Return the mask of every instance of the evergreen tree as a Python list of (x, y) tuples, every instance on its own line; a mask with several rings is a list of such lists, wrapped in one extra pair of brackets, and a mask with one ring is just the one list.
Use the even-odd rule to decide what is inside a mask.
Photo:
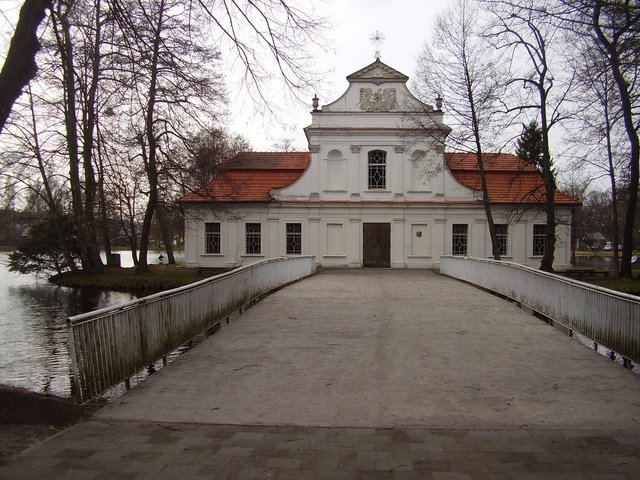
[(523, 131), (516, 144), (516, 155), (537, 170), (542, 176), (544, 171), (543, 140), (542, 131), (535, 120), (524, 126)]
[(19, 248), (10, 255), (8, 264), (9, 270), (21, 273), (46, 273), (55, 272), (59, 274), (68, 271), (77, 271), (81, 261), (81, 252), (77, 224), (70, 215), (59, 213), (48, 213), (38, 222), (32, 226)]
[(546, 228), (545, 248), (541, 263), (540, 270), (552, 272), (554, 259), (556, 222), (555, 211), (556, 172), (553, 166), (553, 161), (545, 145), (545, 139), (543, 130), (535, 120), (527, 125), (525, 125), (521, 136), (518, 140), (516, 146), (516, 152), (517, 156), (533, 167), (543, 180), (545, 187), (544, 202), (541, 206), (547, 215)]

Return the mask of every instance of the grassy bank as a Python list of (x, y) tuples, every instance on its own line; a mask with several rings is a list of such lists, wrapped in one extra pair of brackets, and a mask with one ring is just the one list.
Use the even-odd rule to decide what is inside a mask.
[[(640, 296), (640, 269), (637, 263), (632, 266), (633, 279), (596, 278), (580, 279), (588, 283), (625, 293)], [(598, 258), (613, 258), (613, 251), (576, 251), (575, 256), (583, 259)], [(636, 256), (640, 254), (638, 251), (634, 251), (632, 255)], [(612, 274), (612, 268), (603, 268), (608, 271)]]
[(99, 274), (73, 273), (67, 273), (50, 278), (51, 282), (61, 286), (95, 288), (136, 293), (151, 293), (174, 288), (195, 282), (221, 272), (209, 271), (203, 274), (199, 274), (197, 269), (185, 268), (181, 266), (167, 265), (151, 265), (149, 274), (136, 274), (135, 267), (127, 268), (117, 268), (105, 267), (103, 273)]
[(79, 420), (85, 413), (83, 407), (74, 403), (70, 400), (36, 393), (20, 388), (3, 385), (0, 385), (0, 465), (5, 465), (11, 462), (23, 450), (40, 442)]
[(634, 279), (598, 279), (588, 280), (586, 281), (595, 285), (625, 293), (640, 296), (640, 279), (638, 279), (636, 272)]

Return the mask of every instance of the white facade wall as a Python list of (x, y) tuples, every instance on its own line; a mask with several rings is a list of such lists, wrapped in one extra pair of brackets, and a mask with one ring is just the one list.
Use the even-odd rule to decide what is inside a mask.
[[(444, 160), (444, 144), (450, 128), (443, 123), (443, 112), (418, 101), (406, 87), (407, 77), (377, 61), (348, 77), (349, 87), (339, 99), (312, 113), (312, 123), (305, 129), (311, 154), (308, 168), (297, 181), (285, 188), (271, 191), (273, 202), (252, 204), (234, 203), (222, 207), (187, 204), (186, 266), (233, 267), (267, 258), (286, 254), (286, 223), (302, 224), (302, 255), (315, 255), (319, 264), (326, 267), (361, 267), (363, 263), (363, 223), (385, 223), (390, 225), (390, 267), (395, 268), (430, 267), (438, 263), (440, 255), (452, 255), (452, 232), (454, 224), (467, 224), (468, 256), (491, 257), (491, 242), (479, 193), (459, 183), (446, 167)], [(495, 223), (508, 223), (508, 260), (537, 267), (541, 257), (533, 254), (533, 224), (545, 224), (544, 214), (532, 211), (515, 214), (508, 207), (494, 207)], [(557, 266), (568, 265), (570, 256), (569, 229), (570, 209), (558, 208), (559, 222), (555, 260)], [(373, 150), (381, 150), (386, 153), (385, 188), (369, 188), (369, 153)], [(206, 222), (220, 222), (220, 254), (205, 254), (204, 226)], [(245, 223), (260, 223), (262, 249), (259, 255), (247, 254), (245, 246)]]
[[(229, 268), (248, 264), (267, 258), (286, 255), (286, 223), (300, 223), (302, 227), (302, 255), (315, 255), (320, 266), (361, 268), (363, 259), (363, 223), (389, 223), (391, 231), (391, 268), (430, 268), (439, 263), (440, 255), (452, 255), (452, 233), (454, 224), (468, 224), (468, 256), (491, 258), (491, 243), (483, 208), (467, 206), (461, 207), (440, 206), (426, 208), (422, 206), (382, 206), (281, 205), (247, 204), (234, 207), (233, 213), (216, 211), (204, 205), (192, 210), (188, 226), (187, 243), (185, 247), (185, 265), (189, 267), (210, 267)], [(542, 257), (533, 254), (533, 224), (545, 224), (544, 213), (529, 212), (519, 215), (519, 220), (508, 224), (508, 253), (503, 259), (537, 268)], [(570, 208), (559, 209), (559, 221), (554, 266), (559, 267), (568, 266), (570, 259)], [(261, 253), (256, 255), (245, 252), (245, 223), (261, 223)], [(220, 222), (220, 254), (205, 254), (205, 222)], [(494, 208), (496, 223), (503, 223), (512, 212), (502, 208)]]

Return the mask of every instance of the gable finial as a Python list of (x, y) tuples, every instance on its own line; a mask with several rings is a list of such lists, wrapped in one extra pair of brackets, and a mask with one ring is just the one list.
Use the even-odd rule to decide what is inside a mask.
[(370, 40), (376, 47), (376, 49), (374, 55), (376, 60), (380, 60), (381, 56), (381, 52), (380, 49), (382, 44), (386, 38), (384, 37), (383, 33), (378, 30), (376, 30), (370, 39)]

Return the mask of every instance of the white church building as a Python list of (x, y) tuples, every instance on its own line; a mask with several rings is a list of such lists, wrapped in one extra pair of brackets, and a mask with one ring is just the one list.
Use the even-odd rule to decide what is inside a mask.
[[(185, 263), (187, 267), (236, 267), (267, 258), (286, 255), (315, 255), (319, 266), (336, 267), (422, 268), (437, 266), (442, 255), (463, 255), (491, 258), (491, 241), (482, 201), (479, 174), (474, 154), (445, 153), (445, 144), (450, 128), (445, 126), (439, 98), (435, 108), (418, 101), (406, 87), (407, 77), (377, 59), (371, 64), (348, 76), (349, 87), (340, 98), (320, 108), (315, 97), (311, 123), (305, 130), (309, 145), (309, 152), (241, 153), (223, 166), (203, 191), (186, 195), (181, 199), (185, 212)], [(543, 210), (544, 186), (536, 171), (512, 154), (487, 154), (484, 161), (493, 213), (499, 234), (502, 259), (538, 267), (545, 248), (546, 216)], [(554, 267), (568, 266), (570, 258), (570, 218), (577, 201), (559, 192), (556, 196), (558, 224)]]

